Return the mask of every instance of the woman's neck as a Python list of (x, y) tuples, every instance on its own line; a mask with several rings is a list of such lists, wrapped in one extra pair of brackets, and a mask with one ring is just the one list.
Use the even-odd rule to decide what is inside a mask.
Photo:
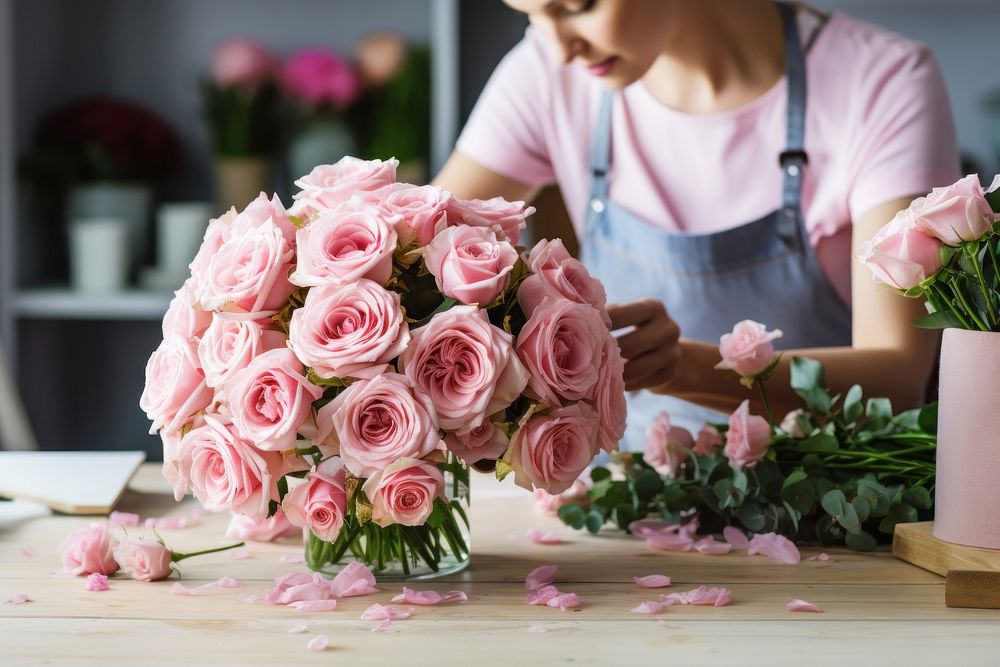
[(708, 114), (739, 107), (759, 97), (776, 84), (784, 74), (783, 30), (779, 11), (771, 0), (697, 0), (677, 2), (679, 16), (674, 36), (641, 81), (653, 95), (667, 106), (690, 114)]

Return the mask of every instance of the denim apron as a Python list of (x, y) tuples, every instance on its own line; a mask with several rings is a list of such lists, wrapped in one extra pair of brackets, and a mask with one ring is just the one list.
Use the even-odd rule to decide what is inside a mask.
[[(851, 312), (829, 283), (817, 261), (805, 230), (800, 200), (803, 171), (807, 162), (803, 144), (806, 102), (805, 62), (794, 9), (778, 2), (784, 29), (787, 88), (787, 144), (775, 162), (784, 171), (780, 208), (758, 220), (716, 233), (699, 235), (671, 234), (651, 225), (609, 200), (612, 94), (609, 90), (603, 94), (591, 148), (592, 183), (582, 248), (582, 261), (606, 286), (609, 304), (648, 298), (661, 300), (685, 337), (716, 344), (739, 320), (752, 319), (784, 332), (775, 347), (792, 348), (851, 345)], [(671, 397), (640, 391), (628, 395), (628, 424), (622, 446), (624, 450), (643, 449), (646, 429), (660, 411), (669, 412), (672, 422), (695, 432), (706, 422), (725, 422), (729, 416)]]

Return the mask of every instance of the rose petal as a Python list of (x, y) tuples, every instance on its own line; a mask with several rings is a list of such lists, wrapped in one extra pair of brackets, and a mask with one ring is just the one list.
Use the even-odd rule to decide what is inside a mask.
[(308, 631), (309, 624), (306, 622), (302, 622), (289, 629), (288, 632), (290, 634), (300, 634), (304, 633)]
[(687, 551), (691, 550), (694, 542), (693, 538), (689, 535), (685, 533), (675, 532), (650, 533), (646, 538), (646, 543), (649, 547), (664, 550)]
[(30, 558), (37, 556), (37, 552), (30, 548), (25, 547), (20, 549), (20, 553), (23, 557)]
[(640, 588), (660, 588), (672, 586), (671, 577), (663, 575), (647, 575), (649, 576), (637, 577), (633, 577), (633, 580), (636, 586)]
[(731, 602), (731, 592), (728, 588), (720, 587), (707, 588), (704, 585), (690, 591), (667, 594), (660, 597), (659, 602), (676, 603), (685, 605), (708, 606), (728, 606)]
[(677, 523), (669, 523), (661, 519), (642, 519), (631, 522), (628, 526), (629, 531), (633, 534), (644, 538), (654, 534), (669, 533), (675, 533), (680, 529), (681, 525)]
[(726, 542), (718, 542), (711, 537), (706, 537), (697, 541), (693, 545), (695, 550), (700, 553), (717, 555), (728, 554), (734, 546), (730, 543)]
[(86, 590), (94, 592), (99, 592), (109, 590), (108, 579), (106, 575), (99, 573), (91, 573), (87, 579)]
[(525, 598), (525, 603), (529, 605), (545, 605), (552, 599), (561, 594), (559, 590), (554, 585), (544, 585), (530, 592)]
[(324, 633), (311, 639), (307, 644), (308, 651), (321, 652), (326, 650), (328, 643), (328, 638)]
[(250, 558), (249, 551), (245, 548), (239, 548), (231, 550), (227, 553), (228, 558), (233, 559), (245, 559)]
[(552, 545), (561, 544), (562, 540), (557, 533), (551, 531), (542, 533), (544, 532), (532, 529), (527, 531), (526, 535), (527, 539), (537, 544), (546, 545)]
[(786, 607), (789, 611), (796, 612), (811, 612), (822, 613), (823, 610), (813, 604), (801, 599), (791, 599), (786, 603)]
[(576, 593), (559, 593), (559, 594), (546, 602), (546, 606), (553, 608), (557, 608), (563, 611), (572, 608), (578, 607), (580, 604), (580, 600)]
[(819, 553), (819, 554), (808, 557), (806, 560), (817, 561), (827, 561), (831, 560), (829, 555), (824, 552)]
[(111, 524), (129, 527), (138, 526), (140, 518), (138, 514), (118, 511), (112, 511), (109, 516), (108, 519)]
[(630, 610), (632, 613), (645, 614), (649, 615), (659, 613), (669, 604), (657, 601), (645, 601)]
[(220, 588), (224, 588), (233, 589), (241, 587), (241, 582), (233, 578), (228, 576), (224, 576), (216, 581), (214, 584)]
[(369, 595), (380, 591), (375, 585), (375, 578), (370, 569), (360, 562), (353, 561), (335, 576), (330, 585), (331, 594), (336, 597), (345, 597)]
[(32, 600), (27, 594), (23, 593), (18, 593), (9, 598), (5, 600), (4, 604), (9, 604), (13, 605), (22, 604), (27, 602), (31, 602)]
[(442, 598), (442, 603), (464, 602), (468, 602), (468, 595), (463, 591), (457, 590), (453, 590), (445, 593)]
[(529, 590), (534, 590), (540, 587), (553, 582), (558, 568), (555, 564), (538, 566), (528, 574), (525, 580), (525, 588)]
[(260, 596), (257, 594), (246, 593), (239, 596), (238, 599), (242, 602), (249, 604), (253, 604)]
[(735, 548), (741, 550), (745, 550), (749, 545), (749, 540), (743, 532), (743, 531), (734, 526), (726, 526), (723, 530), (724, 539)]
[(363, 620), (404, 620), (411, 617), (412, 613), (391, 606), (374, 603), (365, 610), (360, 618)]
[(286, 564), (295, 564), (304, 563), (304, 554), (283, 554), (279, 559), (279, 563)]
[(789, 539), (772, 532), (770, 533), (756, 535), (751, 539), (747, 549), (747, 555), (753, 555), (759, 553), (779, 563), (786, 564), (795, 564), (800, 561), (801, 555), (797, 547)]
[(195, 596), (199, 595), (199, 591), (196, 589), (186, 587), (185, 585), (179, 582), (174, 582), (171, 587), (170, 593), (176, 595), (180, 595)]
[(390, 619), (386, 619), (379, 623), (376, 627), (372, 628), (372, 632), (379, 632), (384, 631), (390, 627), (394, 622)]
[(441, 602), (442, 596), (434, 590), (416, 591), (407, 587), (403, 587), (401, 594), (395, 596), (390, 600), (393, 602), (405, 602), (410, 604), (423, 605), (435, 605)]
[(293, 607), (300, 611), (317, 612), (331, 611), (335, 609), (337, 604), (336, 600), (330, 599), (328, 600), (307, 600), (292, 602), (288, 606)]

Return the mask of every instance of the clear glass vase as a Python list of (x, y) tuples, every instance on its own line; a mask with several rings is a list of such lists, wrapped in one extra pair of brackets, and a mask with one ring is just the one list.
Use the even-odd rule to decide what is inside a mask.
[(310, 533), (305, 545), (305, 560), (310, 569), (333, 576), (351, 562), (359, 561), (370, 567), (378, 580), (429, 579), (460, 571), (468, 566), (471, 549), (469, 511), (469, 468), (450, 454), (448, 461), (438, 465), (445, 477), (446, 500), (439, 498), (434, 501), (434, 509), (425, 524), (415, 526), (393, 525), (382, 527), (369, 520), (359, 520), (357, 502), (360, 488), (352, 500), (338, 538), (332, 542), (323, 540)]

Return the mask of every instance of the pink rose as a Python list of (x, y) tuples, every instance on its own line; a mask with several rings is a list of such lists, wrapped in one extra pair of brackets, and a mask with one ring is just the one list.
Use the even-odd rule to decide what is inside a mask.
[(453, 196), (447, 206), (447, 225), (453, 226), (462, 224), (477, 227), (484, 227), (492, 229), (501, 237), (515, 244), (519, 243), (520, 231), (526, 227), (525, 218), (536, 211), (533, 207), (526, 207), (523, 201), (511, 202), (499, 197), (488, 200), (464, 200)]
[(270, 451), (283, 451), (294, 448), (297, 430), (311, 416), (311, 404), (322, 395), (322, 389), (309, 382), (304, 375), (304, 366), (290, 349), (280, 348), (261, 353), (248, 366), (234, 375), (223, 387), (233, 421), (242, 437), (250, 441), (258, 448)]
[(214, 388), (222, 387), (233, 375), (244, 368), (257, 356), (268, 350), (284, 347), (286, 343), (286, 337), (280, 331), (272, 329), (264, 329), (258, 322), (226, 318), (215, 315), (198, 344), (198, 356), (207, 384)]
[(905, 209), (896, 214), (892, 221), (880, 229), (872, 239), (864, 243), (858, 258), (861, 263), (867, 266), (879, 281), (901, 290), (907, 290), (916, 286), (937, 272), (941, 267), (940, 251), (942, 244), (939, 240), (928, 235), (918, 228), (911, 209)]
[(388, 363), (401, 354), (410, 341), (410, 332), (402, 311), (399, 295), (369, 280), (361, 279), (357, 283), (312, 288), (307, 295), (304, 306), (294, 311), (291, 318), (289, 346), (301, 361), (322, 378), (371, 378), (385, 370)]
[(233, 511), (260, 521), (267, 517), (270, 500), (277, 499), (277, 480), (284, 471), (281, 453), (261, 451), (240, 436), (235, 427), (217, 415), (205, 415), (204, 424), (187, 432), (180, 444), (182, 455), (179, 471), (196, 497), (208, 511)]
[[(186, 477), (186, 464), (184, 456), (184, 451), (181, 446), (182, 438), (180, 432), (169, 434), (161, 430), (160, 435), (163, 446), (163, 460), (162, 473), (164, 477), (172, 487), (176, 501), (180, 502), (189, 490)], [(204, 417), (199, 415), (190, 422), (192, 429), (204, 424)]]
[(396, 246), (397, 236), (395, 229), (381, 217), (377, 209), (359, 200), (355, 199), (323, 212), (312, 222), (298, 230), (296, 238), (298, 263), (290, 278), (292, 283), (301, 286), (354, 283), (364, 277), (381, 285), (387, 282), (392, 272), (392, 256)]
[(350, 473), (360, 477), (369, 477), (400, 458), (422, 458), (437, 448), (440, 442), (434, 410), (430, 397), (423, 392), (414, 392), (412, 383), (406, 376), (395, 373), (384, 373), (372, 379), (355, 381), (319, 412), (320, 441), (332, 430), (339, 442), (341, 456)]
[(235, 221), (239, 214), (233, 206), (226, 213), (209, 221), (202, 243), (195, 257), (190, 264), (192, 278), (187, 282), (191, 282), (197, 297), (201, 292), (200, 282), (205, 278), (210, 262), (227, 238), (232, 235)]
[(518, 288), (517, 299), (525, 315), (529, 318), (545, 298), (564, 298), (574, 302), (592, 306), (599, 312), (606, 327), (611, 329), (611, 321), (606, 310), (607, 299), (605, 290), (601, 282), (593, 278), (581, 262), (571, 257), (563, 261), (557, 268), (543, 269), (526, 278)]
[(165, 579), (172, 573), (171, 564), (173, 560), (173, 553), (160, 542), (148, 540), (127, 540), (121, 543), (114, 551), (114, 556), (121, 568), (134, 579), (147, 582)]
[(276, 310), (283, 306), (294, 288), (288, 279), (288, 273), (295, 260), (295, 250), (270, 216), (261, 226), (234, 229), (222, 234), (223, 242), (213, 254), (207, 251), (205, 257), (197, 258), (192, 265), (192, 275), (199, 287), (199, 299), (203, 307), (209, 310), (221, 310), (254, 313)]
[(732, 332), (721, 335), (719, 350), (723, 360), (714, 367), (720, 369), (731, 369), (743, 377), (752, 378), (763, 372), (771, 363), (774, 355), (773, 340), (782, 336), (782, 332), (778, 330), (768, 332), (765, 325), (749, 320), (743, 320), (736, 324)]
[(269, 224), (273, 224), (281, 230), (283, 237), (287, 243), (294, 244), (297, 230), (279, 197), (275, 194), (269, 199), (265, 192), (261, 192), (258, 197), (249, 203), (246, 207), (233, 221), (230, 235), (244, 233), (248, 230), (260, 228)]
[(533, 493), (533, 504), (538, 514), (555, 515), (561, 506), (573, 503), (586, 504), (588, 491), (590, 486), (586, 478), (579, 478), (568, 489), (558, 494), (551, 494), (540, 488), (536, 488)]
[(599, 374), (592, 406), (598, 414), (600, 427), (598, 441), (600, 448), (609, 453), (617, 451), (619, 443), (624, 436), (626, 428), (627, 404), (625, 395), (624, 368), (625, 362), (615, 337), (608, 334), (605, 341)]
[(694, 445), (694, 441), (690, 433), (684, 428), (672, 426), (667, 412), (660, 412), (650, 425), (646, 434), (644, 460), (661, 474), (672, 478), (676, 478)]
[(790, 436), (797, 438), (803, 438), (805, 435), (798, 423), (798, 419), (806, 415), (804, 409), (797, 409), (788, 413), (781, 421), (779, 428)]
[(485, 311), (469, 306), (456, 306), (434, 316), (428, 324), (413, 331), (411, 343), (399, 358), (398, 367), (412, 382), (418, 392), (427, 396), (434, 409), (441, 428), (450, 431), (466, 431), (476, 428), (490, 415), (503, 409), (520, 396), (528, 380), (526, 370), (514, 353), (511, 336), (491, 324)]
[(410, 526), (423, 525), (432, 512), (435, 499), (440, 498), (446, 500), (444, 493), (444, 478), (437, 466), (430, 462), (415, 460), (411, 458), (401, 458), (388, 466), (383, 470), (375, 473), (365, 481), (362, 489), (372, 503), (372, 521), (383, 527), (395, 524)]
[(212, 67), (214, 82), (221, 87), (232, 86), (250, 88), (257, 87), (273, 79), (278, 68), (277, 60), (268, 50), (259, 43), (243, 39), (231, 39), (221, 43), (216, 47)]
[(598, 380), (608, 332), (597, 310), (590, 306), (563, 299), (547, 298), (539, 305), (523, 327), (516, 342), (517, 353), (529, 372), (529, 387), (539, 399), (552, 406), (561, 405), (560, 399), (579, 400), (592, 397)]
[(196, 297), (196, 288), (193, 280), (189, 278), (175, 294), (162, 321), (162, 332), (164, 338), (173, 335), (189, 340), (197, 338), (203, 334), (210, 324), (212, 319), (212, 313), (203, 309)]
[(196, 342), (172, 334), (164, 339), (148, 360), (145, 371), (145, 387), (138, 403), (152, 422), (150, 433), (154, 434), (161, 429), (171, 434), (176, 432), (199, 411), (207, 407), (212, 400), (212, 390), (207, 385), (197, 356)]
[(233, 513), (225, 532), (226, 537), (242, 541), (272, 542), (283, 537), (300, 535), (301, 531), (295, 526), (290, 523), (280, 506), (273, 515), (261, 520), (256, 520), (247, 516)]
[(745, 400), (729, 418), (729, 428), (726, 434), (725, 452), (729, 459), (730, 465), (735, 468), (753, 468), (756, 464), (769, 450), (771, 438), (771, 429), (767, 421), (763, 417), (749, 415), (749, 400)]
[(400, 243), (404, 246), (414, 242), (418, 245), (424, 246), (431, 242), (437, 229), (447, 225), (447, 207), (452, 197), (450, 193), (431, 185), (418, 186), (400, 183), (395, 183), (377, 191), (360, 195), (364, 200), (377, 199), (383, 202), (387, 207), (401, 216), (401, 221), (396, 226)]
[(561, 239), (542, 239), (528, 252), (525, 258), (526, 264), (533, 274), (543, 270), (550, 270), (558, 268), (562, 263), (573, 258), (566, 248)]
[(377, 190), (394, 182), (398, 160), (393, 159), (385, 161), (379, 160), (364, 161), (348, 155), (333, 165), (318, 165), (309, 174), (298, 179), (295, 183), (301, 190), (293, 198), (308, 200), (311, 205), (317, 208), (331, 208), (350, 199), (352, 195)]
[(118, 564), (113, 555), (113, 550), (116, 544), (112, 534), (112, 528), (108, 523), (93, 522), (89, 526), (78, 529), (62, 542), (59, 547), (65, 572), (75, 576), (82, 576), (94, 573), (109, 575), (118, 570)]
[(334, 52), (324, 49), (308, 48), (297, 52), (287, 60), (282, 70), (281, 79), (282, 88), (291, 95), (312, 106), (329, 105), (337, 109), (343, 109), (355, 101), (361, 91), (360, 80), (350, 63)]
[(696, 437), (693, 450), (696, 455), (703, 456), (709, 454), (717, 447), (722, 444), (721, 433), (713, 426), (707, 424), (701, 428)]
[(466, 433), (450, 433), (445, 436), (444, 441), (448, 449), (467, 465), (472, 465), (482, 460), (492, 460), (499, 459), (507, 449), (509, 440), (504, 431), (489, 420), (485, 420), (477, 427)]
[(288, 491), (281, 503), (289, 522), (296, 526), (306, 527), (319, 538), (330, 542), (335, 541), (341, 530), (347, 508), (347, 498), (345, 490), (345, 474), (342, 460), (336, 456), (325, 460), (309, 472), (306, 478), (287, 477)]
[(572, 405), (529, 417), (513, 435), (510, 450), (510, 464), (514, 471), (516, 484), (526, 489), (541, 488), (552, 494), (562, 493), (572, 485), (591, 462), (597, 452), (597, 415), (584, 403), (577, 403)]
[(909, 205), (916, 227), (928, 235), (937, 238), (947, 245), (956, 246), (965, 241), (977, 240), (991, 231), (996, 218), (976, 175), (970, 175), (949, 186), (942, 188), (934, 188), (929, 195), (915, 200)]
[(485, 228), (457, 226), (442, 230), (422, 251), (428, 271), (434, 276), (437, 286), (445, 295), (467, 304), (476, 304), (485, 307), (506, 288), (511, 271), (518, 260), (518, 253), (510, 243), (498, 240), (495, 232)]

